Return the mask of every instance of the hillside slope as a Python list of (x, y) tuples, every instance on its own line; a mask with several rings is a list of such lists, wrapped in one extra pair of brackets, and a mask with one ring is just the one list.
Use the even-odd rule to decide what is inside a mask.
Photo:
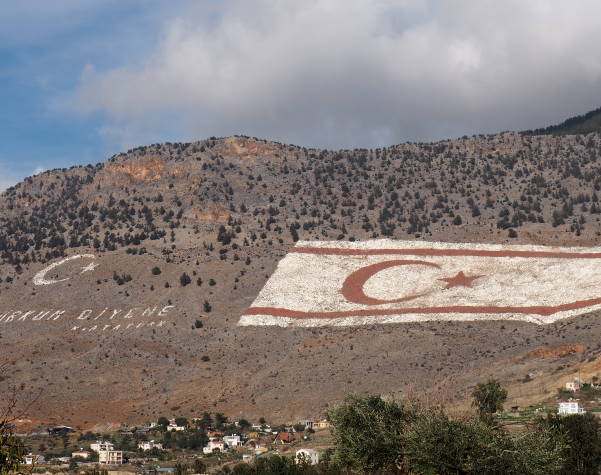
[[(440, 385), (451, 398), (464, 396), (473, 384), (493, 373), (512, 386), (512, 398), (546, 391), (549, 374), (567, 375), (573, 365), (598, 357), (600, 328), (597, 315), (587, 315), (545, 327), (517, 322), (449, 322), (310, 329), (237, 327), (238, 316), (250, 305), (280, 259), (297, 240), (362, 240), (380, 237), (442, 241), (591, 246), (600, 242), (601, 138), (599, 134), (559, 136), (509, 133), (433, 143), (408, 143), (382, 149), (334, 151), (308, 149), (244, 137), (215, 138), (188, 144), (163, 144), (137, 148), (98, 165), (51, 171), (28, 179), (0, 195), (0, 312), (1, 356), (10, 366), (0, 388), (17, 383), (44, 392), (34, 410), (36, 418), (86, 427), (101, 420), (140, 421), (173, 414), (194, 415), (206, 410), (279, 420), (316, 416), (349, 391), (405, 394), (435, 391)], [(67, 257), (86, 254), (94, 257), (68, 261), (43, 275), (49, 285), (34, 285), (34, 278), (42, 269)], [(116, 320), (148, 311), (154, 323), (115, 327)], [(579, 345), (580, 351), (554, 352), (563, 345)], [(32, 316), (62, 311), (54, 321)]]

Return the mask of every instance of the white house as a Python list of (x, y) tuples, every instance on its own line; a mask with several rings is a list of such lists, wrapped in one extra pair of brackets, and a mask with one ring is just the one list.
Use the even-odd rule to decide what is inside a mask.
[(102, 451), (110, 451), (114, 450), (114, 446), (111, 442), (105, 441), (95, 441), (97, 442), (90, 444), (90, 449), (98, 453)]
[(578, 401), (572, 400), (567, 401), (559, 403), (558, 414), (564, 415), (577, 414), (581, 414), (585, 412), (584, 409), (580, 405)]
[(162, 450), (163, 447), (161, 443), (157, 443), (153, 440), (149, 441), (145, 441), (139, 442), (138, 447), (140, 449), (144, 451), (148, 451), (154, 449)]
[(91, 455), (91, 453), (90, 452), (86, 450), (81, 449), (73, 452), (72, 451), (71, 457), (73, 458), (78, 457), (84, 459), (88, 459)]
[(35, 455), (30, 453), (30, 454), (24, 456), (23, 459), (25, 464), (28, 465), (40, 464), (45, 463), (45, 457), (41, 455)]
[(224, 436), (223, 438), (223, 442), (229, 447), (236, 447), (242, 445), (240, 436), (235, 434), (234, 435)]
[(167, 431), (185, 431), (186, 429), (186, 427), (184, 426), (180, 426), (176, 423), (175, 419), (171, 419), (169, 422), (169, 424), (167, 427)]
[(206, 454), (211, 454), (217, 452), (221, 452), (225, 451), (225, 445), (223, 441), (219, 438), (215, 437), (209, 439), (207, 446), (203, 447), (203, 453)]
[(123, 451), (109, 450), (101, 450), (99, 453), (99, 463), (103, 464), (112, 465), (119, 465), (123, 463)]
[(296, 451), (295, 459), (297, 464), (303, 462), (308, 463), (311, 465), (315, 465), (319, 463), (319, 453), (312, 449), (300, 449)]

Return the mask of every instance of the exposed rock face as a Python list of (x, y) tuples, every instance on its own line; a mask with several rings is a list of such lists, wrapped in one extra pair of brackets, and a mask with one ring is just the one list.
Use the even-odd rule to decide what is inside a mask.
[[(241, 313), (252, 303), (276, 265), (297, 240), (359, 240), (382, 238), (440, 241), (586, 246), (599, 245), (600, 228), (601, 138), (597, 132), (584, 136), (529, 136), (509, 133), (425, 144), (409, 143), (378, 150), (322, 151), (240, 137), (144, 147), (115, 156), (105, 164), (52, 171), (28, 179), (0, 196), (0, 362), (9, 364), (0, 391), (14, 383), (45, 390), (31, 418), (90, 426), (99, 421), (141, 421), (172, 414), (193, 415), (206, 410), (279, 420), (316, 416), (349, 391), (403, 394), (434, 391), (444, 383), (453, 397), (463, 397), (475, 383), (493, 374), (512, 386), (512, 396), (520, 397), (525, 374), (568, 374), (572, 366), (598, 357), (600, 325), (597, 315), (586, 315), (545, 326), (514, 322), (432, 322), (315, 329), (236, 326)], [(44, 274), (47, 285), (33, 285), (34, 276), (65, 257), (82, 254), (95, 257), (68, 261)], [(540, 348), (561, 347), (580, 349), (529, 358)], [(542, 390), (535, 376), (530, 394)]]

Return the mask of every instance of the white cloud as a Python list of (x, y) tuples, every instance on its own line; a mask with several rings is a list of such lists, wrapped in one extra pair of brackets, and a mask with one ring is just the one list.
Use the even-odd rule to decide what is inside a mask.
[(445, 1), (341, 0), (253, 0), (222, 1), (207, 23), (207, 9), (190, 4), (186, 13), (166, 21), (158, 46), (149, 57), (117, 68), (97, 71), (90, 65), (82, 72), (80, 85), (73, 98), (74, 109), (84, 114), (104, 112), (109, 120), (103, 130), (115, 138), (121, 128), (128, 138), (154, 136), (177, 121), (180, 136), (191, 138), (241, 133), (301, 144), (337, 147), (391, 144), (406, 139), (434, 139), (465, 134), (542, 126), (601, 105), (601, 51), (597, 39), (601, 4), (592, 0), (567, 3), (554, 0), (525, 2), (518, 0)]

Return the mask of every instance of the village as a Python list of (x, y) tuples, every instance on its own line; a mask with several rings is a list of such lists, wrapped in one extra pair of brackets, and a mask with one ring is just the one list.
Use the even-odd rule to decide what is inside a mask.
[(245, 418), (231, 423), (221, 414), (211, 415), (205, 412), (201, 417), (189, 419), (181, 417), (162, 418), (136, 427), (108, 427), (104, 433), (88, 431), (80, 432), (69, 426), (56, 426), (22, 435), (29, 450), (22, 463), (31, 468), (33, 473), (85, 472), (98, 469), (116, 474), (139, 473), (209, 473), (244, 462), (249, 463), (256, 458), (275, 454), (292, 457), (306, 464), (315, 465), (329, 456), (331, 442), (330, 423), (327, 419), (313, 420), (302, 420), (292, 425), (271, 426), (262, 418), (256, 423), (250, 423)]
[[(332, 452), (331, 422), (326, 418), (301, 420), (292, 425), (270, 425), (263, 417), (253, 423), (243, 418), (233, 422), (221, 413), (211, 415), (205, 412), (202, 416), (188, 419), (184, 417), (163, 417), (133, 428), (125, 424), (94, 426), (99, 430), (81, 431), (68, 426), (52, 426), (21, 435), (29, 451), (22, 461), (35, 473), (88, 472), (98, 470), (116, 475), (155, 473), (194, 474), (213, 473), (241, 463), (251, 463), (258, 458), (273, 455), (289, 457), (300, 463), (313, 465), (329, 460)], [(558, 387), (554, 396), (541, 404), (524, 407), (512, 406), (494, 414), (499, 423), (508, 426), (525, 423), (550, 413), (566, 416), (588, 412), (597, 417), (601, 417), (601, 383), (595, 376), (589, 383), (577, 376)]]

